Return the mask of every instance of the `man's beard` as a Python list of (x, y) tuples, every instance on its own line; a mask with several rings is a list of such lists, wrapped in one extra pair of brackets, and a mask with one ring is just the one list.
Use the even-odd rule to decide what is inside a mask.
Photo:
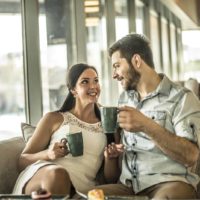
[(129, 64), (129, 71), (128, 69), (126, 76), (127, 74), (126, 83), (124, 89), (127, 90), (136, 90), (141, 76), (141, 74), (135, 70), (133, 65), (131, 64)]

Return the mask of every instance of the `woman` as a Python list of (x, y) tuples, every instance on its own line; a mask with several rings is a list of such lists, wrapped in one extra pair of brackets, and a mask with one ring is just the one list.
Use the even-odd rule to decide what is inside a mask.
[[(40, 121), (32, 137), (27, 144), (19, 159), (19, 167), (22, 171), (16, 183), (13, 194), (31, 194), (31, 192), (39, 189), (43, 189), (55, 194), (70, 194), (71, 188), (74, 188), (79, 191), (85, 191), (95, 185), (95, 177), (102, 163), (104, 149), (106, 145), (106, 137), (103, 133), (100, 121), (100, 115), (97, 103), (100, 93), (100, 87), (97, 72), (95, 68), (86, 64), (76, 64), (69, 69), (67, 77), (67, 85), (69, 92), (63, 105), (59, 111), (51, 112), (47, 113)], [(65, 138), (67, 133), (74, 133), (80, 131), (83, 133), (84, 152), (82, 156), (74, 157), (69, 153), (66, 144), (62, 142), (62, 138)]]

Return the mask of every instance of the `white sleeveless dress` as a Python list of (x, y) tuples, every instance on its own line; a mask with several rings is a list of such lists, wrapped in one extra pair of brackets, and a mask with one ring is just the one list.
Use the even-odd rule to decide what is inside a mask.
[(18, 178), (13, 191), (13, 194), (22, 194), (22, 190), (25, 185), (32, 177), (36, 173), (38, 169), (46, 165), (53, 164), (60, 165), (66, 169), (69, 174), (71, 180), (74, 187), (79, 191), (87, 191), (90, 187), (95, 186), (95, 178), (98, 171), (102, 163), (103, 159), (103, 152), (106, 145), (107, 144), (106, 137), (102, 130), (101, 124), (100, 122), (93, 124), (89, 124), (80, 120), (75, 116), (69, 112), (64, 113), (60, 113), (64, 116), (64, 121), (58, 130), (52, 135), (51, 140), (49, 146), (56, 142), (60, 141), (61, 139), (66, 137), (66, 134), (82, 131), (83, 137), (83, 141), (84, 151), (83, 156), (73, 157), (69, 154), (66, 156), (55, 160), (50, 162), (48, 161), (40, 160), (32, 164), (26, 168), (21, 173)]

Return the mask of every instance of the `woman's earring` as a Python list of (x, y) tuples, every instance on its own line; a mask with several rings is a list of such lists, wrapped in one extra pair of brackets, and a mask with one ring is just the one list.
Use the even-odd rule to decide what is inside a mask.
[(71, 92), (74, 98), (76, 98), (76, 94), (77, 94), (75, 90), (71, 90)]

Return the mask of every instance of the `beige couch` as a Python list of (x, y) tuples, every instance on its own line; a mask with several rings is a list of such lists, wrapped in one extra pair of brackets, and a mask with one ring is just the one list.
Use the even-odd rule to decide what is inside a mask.
[[(9, 139), (1, 141), (0, 142), (0, 194), (9, 194), (11, 193), (14, 186), (16, 180), (19, 174), (18, 171), (17, 167), (17, 163), (19, 156), (23, 149), (25, 145), (24, 139), (21, 137), (17, 137)], [(197, 172), (200, 173), (200, 164), (198, 164)], [(200, 184), (199, 187), (198, 192), (198, 196), (200, 199)]]
[(17, 164), (19, 156), (23, 149), (25, 145), (25, 143), (22, 137), (17, 137), (9, 139), (0, 141), (0, 194), (8, 194), (12, 193), (12, 188), (13, 190), (14, 185), (19, 173), (18, 174)]

